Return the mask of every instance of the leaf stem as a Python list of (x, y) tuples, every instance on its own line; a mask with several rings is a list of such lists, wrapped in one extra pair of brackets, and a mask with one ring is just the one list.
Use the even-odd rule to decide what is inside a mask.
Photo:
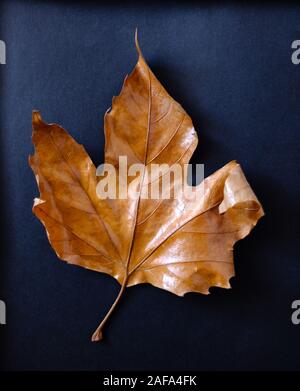
[(106, 315), (97, 328), (92, 336), (91, 340), (94, 342), (100, 341), (103, 339), (103, 335), (102, 331), (107, 321), (120, 300), (125, 290), (128, 278), (128, 275), (125, 275), (121, 288), (117, 297), (109, 310)]

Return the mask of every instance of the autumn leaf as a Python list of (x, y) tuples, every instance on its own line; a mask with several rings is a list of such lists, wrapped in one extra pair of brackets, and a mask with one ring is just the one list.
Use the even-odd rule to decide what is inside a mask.
[[(93, 335), (93, 342), (102, 339), (103, 328), (127, 287), (142, 283), (148, 283), (181, 296), (188, 292), (208, 293), (211, 286), (230, 288), (229, 280), (234, 275), (233, 244), (247, 235), (263, 214), (262, 207), (250, 187), (239, 165), (233, 160), (193, 189), (202, 196), (196, 200), (188, 200), (182, 195), (167, 199), (143, 199), (142, 194), (151, 184), (144, 174), (135, 185), (139, 196), (134, 199), (100, 199), (97, 193), (97, 186), (104, 178), (97, 178), (96, 168), (82, 145), (79, 145), (60, 125), (44, 123), (38, 111), (33, 111), (33, 141), (36, 153), (28, 159), (35, 175), (41, 196), (34, 201), (33, 212), (44, 225), (50, 243), (59, 258), (70, 263), (113, 276), (122, 285), (119, 294), (109, 311)], [(166, 91), (154, 75), (146, 63), (136, 39), (138, 61), (132, 73), (125, 79), (120, 95), (113, 98), (112, 107), (105, 115), (105, 162), (119, 170), (119, 156), (126, 156), (130, 165), (138, 163), (143, 165), (146, 173), (151, 164), (187, 165), (197, 145), (198, 140), (191, 119), (184, 110)], [(129, 184), (134, 182), (128, 178)]]

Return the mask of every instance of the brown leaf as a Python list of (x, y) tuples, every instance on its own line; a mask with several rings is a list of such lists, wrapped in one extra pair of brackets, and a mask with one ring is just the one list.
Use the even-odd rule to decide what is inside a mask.
[[(188, 292), (208, 293), (211, 286), (230, 288), (229, 280), (234, 274), (234, 269), (232, 252), (234, 243), (247, 235), (263, 214), (262, 207), (250, 187), (239, 165), (232, 161), (206, 179), (194, 189), (201, 194), (201, 199), (187, 201), (183, 194), (169, 199), (143, 199), (142, 192), (151, 186), (145, 173), (134, 186), (132, 179), (126, 178), (139, 192), (139, 199), (100, 199), (95, 192), (99, 179), (96, 175), (96, 169), (84, 148), (80, 145), (60, 126), (43, 122), (38, 112), (33, 112), (33, 139), (35, 154), (30, 157), (30, 164), (34, 172), (40, 192), (40, 197), (34, 201), (33, 212), (44, 225), (50, 242), (58, 257), (70, 263), (108, 274), (116, 278), (121, 285), (120, 293), (110, 310), (94, 334), (92, 340), (101, 340), (103, 327), (123, 293), (126, 287), (142, 283), (148, 283), (181, 296)], [(191, 119), (183, 109), (166, 91), (150, 70), (143, 57), (136, 40), (139, 57), (133, 72), (126, 78), (120, 95), (113, 98), (112, 108), (105, 116), (105, 162), (112, 164), (119, 170), (119, 156), (127, 156), (128, 164), (141, 163), (148, 169), (151, 163), (172, 165), (178, 163), (183, 166), (188, 163), (196, 147), (198, 141)], [(163, 174), (156, 179), (162, 181)], [(174, 181), (169, 185), (174, 189)]]

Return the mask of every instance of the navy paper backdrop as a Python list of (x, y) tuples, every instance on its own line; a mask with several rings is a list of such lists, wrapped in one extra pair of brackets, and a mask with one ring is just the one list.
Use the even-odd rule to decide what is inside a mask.
[[(3, 222), (1, 253), (1, 277), (0, 298), (7, 303), (7, 326), (0, 325), (2, 368), (24, 370), (97, 370), (158, 369), (181, 370), (299, 369), (300, 351), (300, 327), (291, 323), (291, 301), (300, 298), (299, 220), (300, 67), (291, 63), (291, 42), (300, 38), (300, 9), (293, 5), (243, 6), (234, 3), (227, 6), (170, 3), (162, 5), (141, 2), (127, 6), (108, 1), (106, 6), (94, 2), (24, 1), (7, 1), (1, 3), (0, 38), (7, 43), (7, 65), (1, 65), (1, 218)], [(236, 278), (232, 280), (233, 290), (213, 289), (211, 295), (188, 294), (184, 299), (146, 284), (130, 288), (107, 326), (103, 344), (89, 343), (90, 335), (117, 295), (118, 285), (112, 277), (59, 262), (49, 244), (42, 225), (31, 213), (32, 200), (38, 193), (34, 177), (27, 163), (28, 154), (32, 153), (31, 136), (31, 111), (38, 108), (47, 122), (57, 122), (66, 128), (76, 140), (84, 145), (96, 164), (103, 162), (103, 115), (111, 103), (112, 96), (118, 94), (125, 76), (133, 67), (137, 59), (134, 43), (134, 30), (138, 25), (140, 43), (147, 61), (166, 88), (183, 106), (191, 116), (199, 136), (199, 144), (192, 162), (205, 163), (207, 176), (234, 158), (239, 161), (267, 214), (250, 235), (235, 247)]]

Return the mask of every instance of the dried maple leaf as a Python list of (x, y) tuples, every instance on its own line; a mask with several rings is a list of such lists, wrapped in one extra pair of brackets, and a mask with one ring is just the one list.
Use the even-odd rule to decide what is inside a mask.
[[(188, 292), (208, 293), (211, 286), (230, 288), (229, 280), (234, 274), (232, 250), (235, 242), (247, 235), (263, 213), (261, 206), (246, 180), (239, 165), (234, 161), (229, 163), (209, 177), (196, 187), (196, 191), (202, 191), (201, 199), (187, 206), (187, 200), (183, 197), (159, 200), (143, 199), (99, 199), (96, 193), (96, 187), (99, 180), (96, 175), (96, 169), (86, 151), (60, 126), (43, 122), (38, 112), (33, 112), (33, 139), (35, 154), (30, 157), (30, 164), (35, 174), (40, 192), (40, 198), (34, 200), (33, 212), (45, 226), (49, 241), (59, 258), (73, 264), (111, 275), (119, 281), (121, 289), (110, 310), (93, 335), (92, 340), (101, 340), (103, 327), (127, 287), (142, 283), (148, 283), (181, 296)], [(166, 91), (148, 67), (140, 50), (136, 39), (138, 62), (130, 76), (126, 77), (120, 95), (113, 98), (112, 108), (105, 116), (105, 162), (113, 164), (118, 169), (118, 156), (127, 156), (129, 164), (142, 163), (147, 169), (150, 163), (187, 164), (196, 147), (197, 137), (191, 119), (183, 109)], [(139, 194), (149, 185), (142, 176), (137, 186)]]

